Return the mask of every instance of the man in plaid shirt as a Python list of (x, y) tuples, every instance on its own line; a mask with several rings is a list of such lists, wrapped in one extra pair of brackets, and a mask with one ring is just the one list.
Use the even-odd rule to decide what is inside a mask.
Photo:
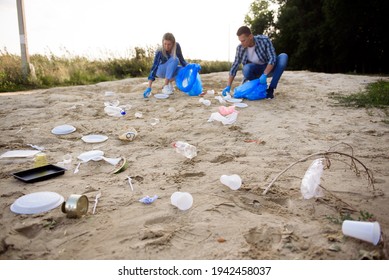
[(237, 47), (235, 59), (229, 74), (228, 84), (221, 94), (225, 95), (230, 92), (232, 83), (236, 75), (240, 63), (242, 63), (243, 67), (242, 71), (244, 76), (243, 83), (247, 81), (259, 78), (261, 83), (266, 84), (268, 76), (273, 78), (266, 92), (268, 99), (274, 99), (274, 90), (277, 86), (279, 80), (287, 65), (288, 59), (288, 54), (282, 53), (277, 56), (272, 43), (268, 37), (264, 35), (258, 35), (254, 36), (251, 31), (247, 26), (242, 26), (237, 30), (237, 35), (241, 44)]

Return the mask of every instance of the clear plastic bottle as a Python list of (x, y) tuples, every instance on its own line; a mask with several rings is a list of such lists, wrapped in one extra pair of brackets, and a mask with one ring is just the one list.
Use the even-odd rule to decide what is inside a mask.
[(189, 159), (191, 159), (197, 156), (197, 151), (196, 147), (185, 142), (181, 141), (175, 141), (177, 142), (173, 143), (173, 147), (175, 148), (176, 152), (181, 154), (188, 158)]
[(122, 116), (126, 115), (126, 113), (124, 109), (120, 107), (112, 106), (106, 106), (104, 109), (105, 112), (110, 116), (118, 117), (122, 117)]

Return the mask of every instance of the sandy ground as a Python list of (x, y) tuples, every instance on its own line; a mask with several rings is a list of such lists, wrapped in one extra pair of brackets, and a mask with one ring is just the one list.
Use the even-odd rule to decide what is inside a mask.
[[(0, 259), (286, 259), (387, 259), (387, 235), (389, 231), (389, 151), (389, 127), (384, 111), (377, 109), (360, 109), (340, 107), (332, 95), (346, 95), (361, 90), (370, 82), (377, 81), (380, 77), (288, 71), (283, 75), (274, 100), (246, 101), (248, 108), (240, 108), (237, 121), (230, 125), (206, 121), (222, 105), (212, 96), (204, 96), (213, 103), (208, 108), (199, 102), (199, 97), (191, 97), (177, 90), (169, 99), (143, 98), (142, 94), (146, 86), (146, 79), (140, 78), (75, 87), (57, 88), (20, 93), (0, 93), (0, 154), (12, 150), (31, 149), (27, 144), (43, 146), (49, 162), (55, 164), (61, 161), (64, 155), (70, 153), (73, 159), (71, 169), (61, 176), (36, 183), (26, 183), (14, 178), (12, 173), (32, 168), (34, 163), (33, 159), (0, 159)], [(58, 207), (44, 214), (18, 215), (10, 211), (11, 204), (22, 195), (42, 191), (56, 192), (66, 199), (72, 194), (85, 194), (90, 201), (88, 213), (80, 219), (69, 219)], [(262, 192), (278, 174), (292, 163), (317, 152), (324, 152), (328, 150), (352, 154), (374, 174), (374, 188), (369, 185), (364, 167), (358, 163), (359, 176), (350, 167), (350, 157), (333, 154), (328, 157), (332, 166), (324, 171), (321, 182), (325, 196), (317, 199), (303, 199), (300, 189), (301, 181), (307, 169), (316, 156), (299, 163), (280, 176), (266, 194)], [(340, 217), (350, 215), (356, 220), (368, 214), (381, 224), (382, 240), (377, 246), (342, 234)], [(81, 164), (79, 173), (73, 173), (81, 153), (96, 149), (104, 151), (106, 157), (125, 157), (129, 163), (128, 169), (118, 174), (109, 173), (114, 167), (103, 161), (93, 161)], [(113, 98), (128, 106), (127, 115), (121, 118), (109, 117), (104, 111), (105, 91), (116, 92)], [(218, 94), (225, 87), (228, 72), (202, 75), (204, 90), (214, 89)], [(192, 208), (184, 212), (170, 204), (170, 195), (176, 191), (190, 192), (194, 200)], [(175, 152), (171, 143), (178, 140), (185, 141), (197, 147), (197, 156), (191, 160)], [(243, 180), (242, 188), (234, 191), (219, 182), (220, 175), (238, 174)], [(64, 124), (71, 124), (78, 129), (71, 134), (58, 136), (51, 133), (52, 128)], [(106, 142), (92, 144), (82, 142), (81, 137), (90, 134), (102, 134), (110, 137)], [(125, 142), (118, 139), (118, 135), (126, 131), (129, 127), (135, 128), (139, 134), (133, 142)], [(141, 203), (139, 198), (158, 195), (159, 199), (148, 205)], [(102, 192), (94, 216), (92, 212), (95, 195)], [(153, 92), (157, 93), (162, 85), (160, 80), (155, 82)], [(128, 184), (127, 175), (132, 177), (133, 192)], [(161, 122), (151, 126), (151, 118), (158, 118)], [(238, 75), (233, 86), (237, 86), (242, 77)], [(135, 118), (135, 112), (142, 112), (143, 118)]]

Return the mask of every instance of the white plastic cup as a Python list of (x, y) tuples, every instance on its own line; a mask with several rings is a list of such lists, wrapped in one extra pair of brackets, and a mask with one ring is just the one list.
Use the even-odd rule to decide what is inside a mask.
[(71, 154), (67, 154), (63, 156), (63, 165), (65, 169), (69, 170), (71, 168), (72, 164), (72, 158)]
[(171, 203), (174, 207), (175, 206), (181, 210), (185, 211), (191, 208), (193, 204), (193, 198), (191, 194), (187, 192), (174, 192), (171, 196)]
[(135, 115), (136, 118), (142, 118), (143, 116), (142, 112), (136, 112)]
[(344, 220), (342, 226), (342, 231), (344, 235), (352, 237), (377, 245), (380, 240), (381, 232), (380, 226), (378, 222), (366, 222), (362, 221)]
[(153, 126), (157, 125), (160, 121), (158, 118), (153, 118), (150, 120), (150, 124)]
[(220, 178), (220, 182), (225, 185), (229, 187), (232, 190), (236, 190), (240, 188), (242, 183), (241, 177), (239, 175), (235, 174), (231, 175), (222, 175)]

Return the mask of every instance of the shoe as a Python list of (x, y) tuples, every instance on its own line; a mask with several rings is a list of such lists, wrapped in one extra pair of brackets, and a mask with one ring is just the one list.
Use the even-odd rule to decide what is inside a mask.
[(272, 88), (268, 88), (266, 91), (266, 98), (269, 99), (273, 99), (274, 97), (274, 89)]
[(164, 94), (168, 94), (169, 95), (173, 93), (172, 87), (169, 85), (165, 85), (162, 90), (163, 95)]
[(246, 78), (244, 78), (241, 83), (241, 85), (246, 84), (244, 83), (248, 82), (250, 81)]
[(174, 88), (172, 83), (169, 83), (168, 85), (171, 90), (172, 93), (174, 93)]

